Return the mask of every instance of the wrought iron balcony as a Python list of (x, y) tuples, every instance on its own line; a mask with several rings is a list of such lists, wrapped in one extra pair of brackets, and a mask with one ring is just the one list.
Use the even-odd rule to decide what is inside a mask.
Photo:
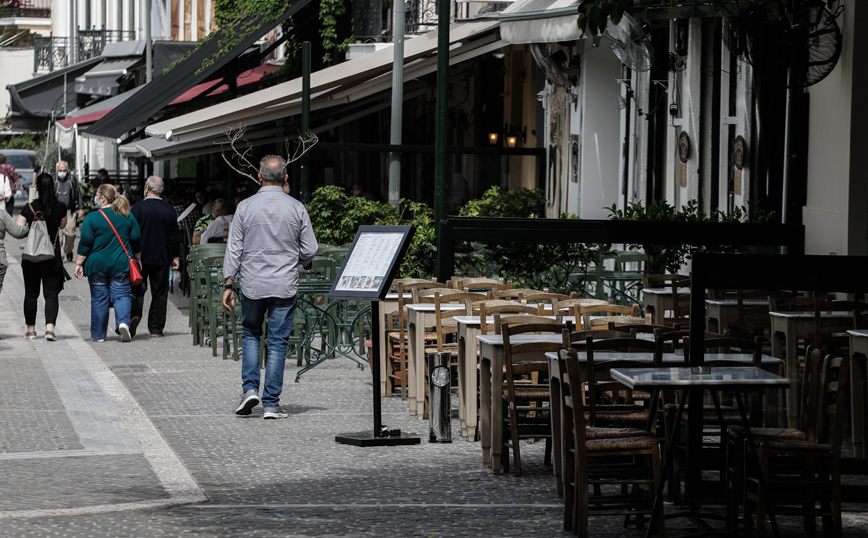
[[(70, 44), (72, 40), (67, 37), (58, 37), (54, 36), (44, 37), (36, 36), (34, 40), (34, 72), (46, 69), (50, 72), (56, 69), (63, 68), (70, 64)], [(93, 58), (101, 55), (106, 43), (126, 41), (135, 39), (135, 31), (94, 29), (90, 30), (79, 30), (77, 42), (77, 61)]]
[(51, 6), (52, 0), (0, 0), (0, 18), (51, 18)]

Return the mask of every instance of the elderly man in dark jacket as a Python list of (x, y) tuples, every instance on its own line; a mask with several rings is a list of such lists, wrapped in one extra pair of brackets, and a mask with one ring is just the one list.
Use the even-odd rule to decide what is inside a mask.
[[(141, 252), (142, 274), (151, 290), (151, 303), (148, 314), (148, 327), (151, 337), (164, 337), (163, 330), (165, 325), (169, 283), (169, 271), (179, 268), (180, 235), (176, 212), (173, 207), (160, 198), (165, 186), (163, 180), (156, 176), (150, 176), (146, 181), (144, 191), (145, 199), (133, 206), (131, 212), (138, 222), (142, 234)], [(130, 334), (134, 336), (143, 313), (144, 296), (132, 298)]]

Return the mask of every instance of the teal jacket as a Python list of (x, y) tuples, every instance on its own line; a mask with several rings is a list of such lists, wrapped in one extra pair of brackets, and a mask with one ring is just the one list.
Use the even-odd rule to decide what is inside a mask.
[(86, 275), (101, 272), (129, 272), (129, 261), (114, 232), (102, 213), (108, 216), (124, 243), (129, 253), (133, 255), (141, 251), (141, 235), (138, 223), (132, 213), (127, 217), (116, 214), (109, 208), (105, 208), (101, 211), (93, 211), (86, 216), (81, 226), (81, 237), (77, 251), (79, 255), (87, 257), (83, 268)]

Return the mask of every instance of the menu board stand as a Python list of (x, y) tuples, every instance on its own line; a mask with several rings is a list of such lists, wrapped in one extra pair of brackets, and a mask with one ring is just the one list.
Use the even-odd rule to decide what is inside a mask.
[(360, 226), (335, 279), (329, 294), (329, 298), (354, 300), (367, 299), (371, 301), (372, 344), (370, 365), (373, 381), (373, 431), (338, 434), (335, 438), (335, 442), (357, 446), (388, 446), (420, 444), (420, 437), (403, 434), (382, 424), (381, 399), (380, 343), (376, 337), (379, 333), (379, 325), (382, 321), (379, 304), (385, 297), (412, 239), (414, 228), (410, 226)]

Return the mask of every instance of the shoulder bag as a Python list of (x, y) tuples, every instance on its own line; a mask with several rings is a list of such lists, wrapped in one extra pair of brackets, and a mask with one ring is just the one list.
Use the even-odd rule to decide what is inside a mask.
[(39, 211), (34, 211), (31, 204), (27, 204), (33, 214), (33, 218), (22, 255), (22, 259), (32, 262), (40, 262), (49, 260), (55, 257), (54, 247), (49, 235), (43, 212)]
[(143, 280), (140, 268), (139, 262), (130, 254), (115, 228), (106, 214), (105, 214), (101, 208), (99, 211), (106, 219), (110, 225), (129, 260), (130, 266), (129, 272), (130, 274), (130, 283), (134, 286), (139, 286)]

